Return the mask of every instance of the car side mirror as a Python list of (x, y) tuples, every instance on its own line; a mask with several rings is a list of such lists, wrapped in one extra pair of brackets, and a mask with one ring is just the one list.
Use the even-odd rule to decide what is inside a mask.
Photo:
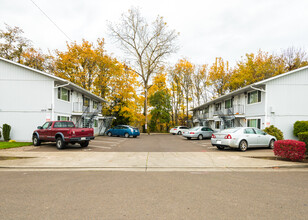
[(38, 126), (37, 129), (42, 129), (42, 126)]

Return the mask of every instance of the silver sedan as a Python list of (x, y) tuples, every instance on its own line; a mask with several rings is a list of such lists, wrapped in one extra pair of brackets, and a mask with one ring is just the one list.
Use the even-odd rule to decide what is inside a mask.
[(221, 132), (213, 134), (211, 140), (211, 144), (221, 150), (225, 148), (226, 147), (234, 148), (238, 148), (242, 151), (246, 151), (248, 147), (268, 147), (272, 149), (274, 147), (274, 143), (277, 139), (273, 136), (268, 134), (261, 130), (256, 128), (246, 127), (235, 127), (237, 128), (233, 128), (222, 130)]
[(214, 131), (210, 128), (201, 126), (196, 126), (198, 127), (194, 127), (183, 132), (182, 136), (188, 139), (196, 138), (200, 140), (202, 140), (204, 138), (211, 138), (212, 135)]

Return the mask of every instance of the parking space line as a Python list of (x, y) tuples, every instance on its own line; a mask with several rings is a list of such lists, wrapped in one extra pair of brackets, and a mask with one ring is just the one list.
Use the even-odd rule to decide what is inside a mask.
[(95, 142), (101, 142), (113, 144), (119, 144), (122, 142), (116, 142), (106, 141), (101, 140), (97, 141), (91, 141), (92, 143)]
[(99, 148), (110, 149), (111, 149), (111, 147), (97, 146), (93, 145), (89, 145), (89, 147)]

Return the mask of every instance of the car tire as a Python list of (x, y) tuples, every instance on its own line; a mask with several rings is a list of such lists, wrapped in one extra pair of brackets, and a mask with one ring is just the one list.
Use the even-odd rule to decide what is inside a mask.
[(38, 135), (34, 135), (33, 138), (33, 145), (36, 146), (40, 146), (41, 142), (37, 136)]
[(180, 130), (177, 134), (177, 135), (181, 135), (182, 133)]
[(239, 146), (239, 150), (243, 152), (247, 150), (248, 146), (248, 145), (247, 141), (243, 140), (241, 142), (240, 140)]
[(137, 138), (137, 136), (133, 136), (133, 138)]
[(172, 135), (175, 135), (175, 133), (172, 133)]
[(272, 138), (269, 144), (269, 148), (271, 149), (274, 149), (274, 144), (275, 140), (273, 139)]
[(198, 140), (202, 140), (203, 139), (203, 135), (199, 134), (198, 136)]
[(191, 140), (191, 137), (187, 137), (188, 140)]
[(217, 150), (224, 150), (224, 147), (222, 146), (215, 146), (219, 149)]
[(111, 134), (113, 133), (109, 132), (108, 131), (107, 136), (111, 137), (113, 135)]
[(56, 143), (57, 149), (60, 149), (58, 150), (65, 148), (65, 143), (61, 137), (59, 137), (56, 139)]
[(81, 143), (80, 141), (80, 146), (83, 147), (88, 147), (89, 143), (89, 141), (82, 141)]
[(124, 135), (125, 138), (129, 138), (130, 134), (129, 136), (129, 133), (126, 132)]

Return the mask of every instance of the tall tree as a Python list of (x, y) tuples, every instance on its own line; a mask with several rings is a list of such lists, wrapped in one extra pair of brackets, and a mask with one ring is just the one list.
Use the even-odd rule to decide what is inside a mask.
[(284, 50), (282, 51), (281, 58), (283, 59), (285, 66), (286, 71), (290, 71), (304, 66), (308, 65), (308, 57), (306, 51), (300, 48), (297, 49), (293, 47), (291, 47)]
[(168, 72), (169, 74), (170, 87), (171, 95), (172, 116), (172, 120), (174, 125), (178, 125), (179, 123), (179, 113), (180, 107), (183, 101), (183, 93), (181, 85), (181, 81), (182, 75), (177, 72), (176, 72), (174, 68), (170, 68)]
[(213, 88), (211, 88), (213, 92), (214, 96), (214, 97), (221, 96), (227, 93), (228, 91), (228, 83), (230, 78), (231, 72), (229, 68), (229, 64), (227, 60), (225, 63), (221, 57), (218, 57), (210, 68), (209, 73), (208, 80), (208, 84)]
[(145, 130), (147, 130), (147, 103), (149, 86), (152, 74), (155, 73), (166, 57), (170, 54), (176, 51), (175, 42), (178, 35), (174, 30), (169, 30), (166, 22), (164, 22), (163, 18), (158, 16), (156, 20), (150, 25), (146, 22), (145, 18), (141, 17), (140, 11), (136, 8), (131, 8), (127, 14), (123, 14), (119, 23), (115, 24), (109, 24), (109, 29), (112, 36), (119, 42), (131, 61), (132, 61), (132, 66), (140, 77), (142, 81), (143, 85), (145, 101), (144, 102)]
[(203, 103), (204, 103), (208, 101), (207, 88), (207, 72), (208, 72), (206, 63), (205, 65), (198, 66), (195, 70), (194, 74), (193, 75), (193, 84), (194, 96), (196, 97), (197, 101), (197, 106), (200, 106), (202, 102)]

